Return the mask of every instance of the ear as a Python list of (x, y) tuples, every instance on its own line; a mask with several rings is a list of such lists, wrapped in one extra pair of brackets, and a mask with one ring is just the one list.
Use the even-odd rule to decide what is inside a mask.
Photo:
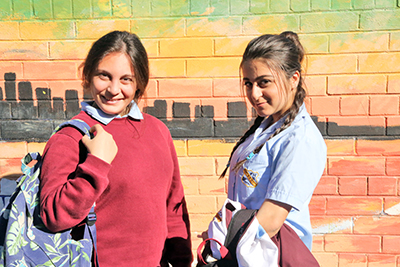
[(298, 71), (296, 71), (293, 75), (291, 79), (290, 80), (291, 86), (291, 90), (296, 89), (300, 81), (300, 72)]

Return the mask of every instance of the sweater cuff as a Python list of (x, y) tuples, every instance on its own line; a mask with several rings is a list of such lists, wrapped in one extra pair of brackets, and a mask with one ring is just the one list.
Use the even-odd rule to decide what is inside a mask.
[(82, 173), (93, 186), (96, 189), (102, 191), (107, 187), (109, 182), (108, 178), (108, 174), (112, 166), (112, 165), (93, 155), (88, 153), (86, 160), (81, 165), (80, 163), (79, 168)]

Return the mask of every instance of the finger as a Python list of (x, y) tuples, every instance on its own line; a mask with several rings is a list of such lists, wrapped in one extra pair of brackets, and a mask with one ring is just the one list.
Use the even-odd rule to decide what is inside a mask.
[(82, 140), (82, 142), (86, 147), (87, 142), (91, 139), (86, 135), (84, 135), (81, 140)]
[(103, 130), (104, 130), (102, 126), (100, 124), (96, 124), (92, 126), (90, 130), (91, 133), (100, 132)]

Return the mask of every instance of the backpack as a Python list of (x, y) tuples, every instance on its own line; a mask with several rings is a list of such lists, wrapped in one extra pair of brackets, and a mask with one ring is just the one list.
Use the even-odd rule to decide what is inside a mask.
[[(39, 153), (28, 153), (21, 161), (21, 168), (23, 175), (17, 180), (18, 184), (10, 199), (8, 205), (4, 207), (0, 214), (0, 267), (5, 266), (77, 266), (81, 267), (91, 266), (91, 260), (92, 254), (96, 249), (96, 232), (94, 223), (96, 219), (93, 206), (84, 224), (84, 234), (82, 239), (78, 240), (72, 239), (71, 234), (73, 228), (60, 232), (54, 233), (49, 231), (44, 225), (40, 217), (39, 185), (40, 181), (39, 177), (42, 163), (42, 158)], [(84, 134), (90, 136), (90, 128), (83, 120), (70, 120), (58, 126), (53, 133), (68, 125), (76, 128)], [(33, 160), (37, 160), (36, 164), (32, 167), (26, 166)]]

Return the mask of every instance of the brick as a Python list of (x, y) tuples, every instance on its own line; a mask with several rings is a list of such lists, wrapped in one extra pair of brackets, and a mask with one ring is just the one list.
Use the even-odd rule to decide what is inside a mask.
[(354, 0), (352, 4), (354, 9), (371, 9), (375, 7), (375, 1), (373, 0)]
[(0, 142), (0, 158), (3, 159), (8, 159), (17, 158), (22, 159), (20, 158), (24, 157), (27, 152), (27, 143), (25, 142)]
[(60, 18), (69, 19), (73, 18), (73, 12), (72, 3), (73, 1), (54, 0), (53, 1), (53, 14), (54, 18)]
[[(4, 21), (0, 22), (0, 27), (2, 30), (0, 33), (0, 40), (11, 40), (18, 39), (19, 37), (19, 27), (18, 22), (10, 21)], [(1, 16), (1, 12), (4, 10), (0, 8), (0, 18)], [(1, 7), (1, 3), (0, 5)]]
[(190, 3), (190, 14), (193, 15), (201, 15), (205, 14), (210, 7), (208, 0), (207, 2), (203, 1), (195, 1)]
[(325, 238), (325, 250), (329, 252), (345, 252), (368, 253), (379, 253), (381, 245), (381, 240), (379, 236), (373, 236), (351, 235), (326, 235)]
[(187, 18), (187, 36), (192, 37), (190, 36), (196, 37), (205, 36), (203, 37), (210, 36), (218, 36), (237, 35), (241, 35), (241, 19), (238, 17), (220, 18), (222, 17), (215, 18), (210, 17), (206, 18)]
[[(351, 73), (355, 73), (357, 70), (357, 57), (354, 55), (309, 55), (307, 58), (307, 64), (306, 68), (308, 74), (330, 74)], [(329, 90), (328, 93), (332, 93)]]
[(30, 142), (28, 143), (27, 144), (27, 152), (40, 152), (38, 153), (43, 154), (44, 149), (46, 144), (45, 142), (37, 143), (39, 142)]
[(359, 57), (359, 69), (361, 73), (371, 73), (400, 72), (400, 53), (396, 52), (397, 53), (377, 53), (361, 54)]
[[(170, 9), (170, 14), (173, 15), (179, 15), (183, 16), (191, 14), (190, 13), (190, 6), (188, 1), (182, 0), (171, 0), (170, 3), (171, 8)], [(225, 1), (219, 1), (217, 3), (222, 3)], [(226, 14), (225, 12), (222, 14)]]
[(369, 114), (369, 96), (349, 96), (343, 95), (345, 96), (341, 96), (340, 105), (340, 114), (342, 115), (365, 116)]
[(324, 12), (322, 13), (313, 13), (305, 14), (301, 15), (301, 27), (302, 31), (307, 33), (314, 32), (340, 32), (353, 31), (358, 30), (358, 14), (355, 12), (334, 12), (330, 13)]
[[(191, 238), (199, 238), (197, 237), (199, 234), (200, 236), (203, 231), (207, 230), (209, 224), (213, 218), (215, 214), (199, 214), (194, 213), (190, 214), (190, 227), (192, 231), (196, 232), (196, 234), (191, 236), (193, 237)], [(195, 247), (193, 248), (198, 248), (196, 247)]]
[[(384, 253), (393, 253), (397, 254), (399, 253), (400, 241), (400, 236), (396, 235), (398, 236), (384, 236), (383, 239), (383, 247), (382, 249)], [(396, 234), (398, 234), (398, 231), (397, 232)], [(396, 229), (398, 230), (398, 228)]]
[(170, 39), (160, 40), (160, 57), (194, 57), (211, 56), (213, 51), (213, 43), (211, 39), (195, 38), (188, 38), (184, 39)]
[(185, 74), (185, 60), (181, 59), (151, 59), (150, 62), (150, 76), (154, 78), (169, 77), (183, 77)]
[(387, 158), (386, 167), (387, 175), (400, 175), (400, 158), (396, 157), (390, 157), (392, 158)]
[[(20, 101), (17, 103), (12, 103), (11, 108), (12, 119), (22, 120), (37, 119), (38, 117), (38, 113), (37, 108), (38, 107), (34, 106), (33, 101)], [(14, 137), (9, 136), (12, 138)], [(3, 133), (4, 135), (4, 130)]]
[(313, 11), (329, 10), (330, 8), (330, 1), (328, 0), (311, 0), (311, 7)]
[(70, 39), (75, 37), (74, 24), (72, 21), (24, 21), (20, 23), (20, 38), (27, 40), (38, 40), (43, 39), (43, 40), (66, 39)]
[(338, 257), (339, 256), (335, 253), (319, 252), (315, 252), (317, 253), (313, 253), (313, 254), (320, 265), (320, 266), (327, 267), (337, 267)]
[(391, 116), (387, 117), (387, 134), (388, 136), (395, 135), (400, 135), (400, 117), (398, 116)]
[(191, 156), (229, 156), (231, 152), (234, 145), (234, 143), (223, 141), (225, 140), (188, 140), (188, 155)]
[(370, 99), (370, 114), (373, 115), (398, 115), (399, 113), (399, 97), (397, 96), (371, 96)]
[(131, 1), (127, 0), (113, 0), (112, 5), (112, 13), (113, 17), (126, 18), (130, 17), (132, 12), (131, 3)]
[(93, 17), (98, 18), (110, 17), (111, 15), (111, 2), (107, 0), (92, 0), (92, 11)]
[(0, 18), (7, 18), (12, 16), (12, 2), (10, 1), (1, 1), (0, 4)]
[(73, 8), (73, 14), (74, 18), (87, 18), (91, 17), (91, 2), (87, 1), (76, 0), (72, 0)]
[(216, 121), (214, 122), (215, 128), (215, 136), (218, 137), (241, 137), (250, 126), (250, 124), (247, 118), (231, 118), (226, 121)]
[(130, 31), (135, 33), (142, 38), (149, 37), (153, 38), (158, 37), (166, 37), (170, 38), (179, 37), (185, 37), (184, 25), (185, 26), (185, 18), (173, 19), (160, 19), (154, 18), (150, 20), (146, 19), (131, 20), (131, 26)]
[(182, 78), (184, 79), (162, 79), (158, 80), (159, 84), (159, 97), (196, 97), (194, 98), (201, 97), (212, 97), (212, 79), (188, 79)]
[(214, 119), (226, 120), (227, 116), (227, 99), (215, 98), (207, 98), (205, 99), (201, 99), (201, 105), (204, 106), (213, 106), (214, 110)]
[(353, 116), (351, 117), (329, 117), (328, 120), (329, 127), (328, 128), (328, 135), (335, 136), (364, 136), (362, 135), (371, 136), (385, 136), (385, 117), (371, 117)]
[(357, 154), (362, 155), (384, 155), (388, 156), (399, 155), (400, 153), (398, 149), (397, 149), (400, 144), (400, 140), (395, 139), (397, 140), (357, 140), (356, 144)]
[(175, 100), (172, 107), (173, 111), (173, 117), (176, 118), (190, 118), (191, 113), (190, 110), (190, 103), (187, 103), (175, 102)]
[(324, 236), (322, 235), (314, 235), (313, 233), (312, 246), (312, 253), (318, 252), (322, 252), (324, 251), (323, 246), (324, 248)]
[(33, 6), (34, 16), (37, 18), (43, 19), (47, 19), (52, 18), (52, 5), (50, 0), (40, 0), (42, 1), (35, 0), (37, 1), (33, 1)]
[[(225, 169), (227, 164), (229, 160), (229, 157), (217, 157), (216, 159), (215, 157), (216, 171), (217, 176), (220, 176)], [(225, 178), (229, 177), (229, 167), (226, 173)], [(235, 143), (232, 143), (232, 145), (233, 147)]]
[(351, 217), (341, 216), (337, 216), (333, 217), (329, 216), (312, 216), (311, 219), (312, 227), (312, 231), (313, 235), (320, 234), (348, 234), (352, 233), (353, 223), (353, 221)]
[(332, 0), (332, 1), (331, 5), (332, 9), (339, 10), (344, 10), (351, 9), (352, 7), (352, 5), (351, 0)]
[(11, 42), (0, 42), (0, 54), (2, 55), (2, 59), (7, 60), (22, 60), (43, 59), (47, 59), (47, 42), (17, 42), (13, 41)]
[(241, 83), (239, 79), (237, 78), (221, 78), (223, 79), (215, 78), (217, 79), (213, 79), (213, 97), (239, 97), (243, 95), (241, 92)]
[(242, 0), (231, 0), (230, 3), (230, 14), (234, 15), (243, 14), (248, 14), (250, 9), (250, 1)]
[(216, 199), (215, 197), (211, 196), (186, 196), (187, 206), (189, 214), (196, 213), (210, 214), (214, 214), (217, 212)]
[(292, 0), (291, 3), (291, 10), (296, 11), (294, 12), (309, 11), (311, 10), (311, 0), (306, 1), (298, 0)]
[(383, 11), (379, 10), (370, 11), (362, 12), (360, 16), (360, 30), (394, 30), (398, 29), (398, 25), (400, 24), (400, 12), (397, 10), (387, 10)]
[(212, 15), (225, 15), (229, 14), (230, 7), (229, 0), (211, 0), (210, 3), (211, 3), (210, 7), (212, 11)]
[(295, 30), (299, 29), (299, 16), (295, 15), (283, 15), (275, 14), (273, 15), (254, 16), (244, 17), (243, 20), (243, 31), (245, 35), (254, 34), (262, 34), (266, 33), (273, 34), (278, 34), (286, 30)]
[(357, 217), (354, 220), (354, 234), (377, 235), (394, 235), (399, 234), (399, 230), (400, 224), (398, 217), (390, 216), (379, 216), (372, 216), (374, 217), (369, 216)]
[(362, 175), (362, 176), (367, 175), (385, 175), (385, 159), (380, 157), (329, 157), (328, 162), (328, 174), (331, 175), (355, 176)]
[(164, 119), (162, 120), (166, 125), (169, 129), (173, 138), (196, 138), (213, 137), (214, 127), (212, 118), (197, 118), (192, 121), (188, 118), (175, 118), (174, 120), (168, 121)]
[(151, 15), (151, 1), (149, 0), (144, 0), (142, 1), (135, 1), (131, 2), (132, 10), (132, 17), (146, 17)]
[(24, 62), (24, 79), (51, 79), (55, 80), (59, 79), (77, 79), (77, 67), (75, 62), (51, 61), (31, 62)]
[(396, 263), (396, 255), (392, 255), (376, 254), (371, 254), (373, 255), (368, 255), (368, 267), (390, 267), (395, 265)]
[(144, 108), (144, 112), (154, 116), (160, 119), (162, 118), (166, 118), (167, 116), (167, 102), (164, 100), (155, 100), (153, 104), (153, 106), (147, 106)]
[(399, 51), (400, 49), (400, 33), (398, 32), (394, 32), (390, 33), (390, 41), (389, 46), (390, 50), (395, 51)]
[(21, 169), (21, 158), (25, 156), (26, 153), (25, 153), (21, 156), (17, 158), (4, 159), (0, 159), (0, 178), (6, 178), (11, 180), (15, 180), (19, 178), (22, 174)]
[(324, 215), (326, 212), (326, 198), (321, 196), (313, 196), (310, 201), (309, 206), (310, 214), (313, 215)]
[(2, 64), (0, 66), (0, 71), (1, 77), (0, 79), (3, 80), (2, 78), (7, 74), (5, 73), (13, 73), (14, 76), (18, 77), (22, 77), (23, 73), (23, 66), (22, 62), (14, 61), (5, 61), (7, 62), (2, 62)]
[(400, 75), (389, 75), (388, 78), (387, 92), (390, 93), (400, 93)]
[(339, 183), (338, 190), (340, 195), (348, 195), (352, 196), (363, 195), (367, 195), (367, 178), (365, 177), (359, 176), (361, 177), (340, 177), (339, 179)]
[(339, 256), (339, 266), (358, 267), (367, 267), (367, 257), (365, 254), (345, 253), (340, 253)]
[(11, 103), (8, 103), (4, 101), (0, 101), (0, 119), (10, 119), (12, 118), (11, 113)]
[(224, 179), (219, 179), (217, 175), (212, 177), (205, 177), (199, 178), (199, 191), (201, 195), (222, 195), (226, 196), (225, 191), (225, 183)]
[(300, 35), (299, 38), (301, 43), (306, 50), (308, 54), (324, 53), (328, 53), (329, 51), (329, 39), (328, 35), (324, 35), (318, 34), (319, 35), (314, 34), (310, 35), (308, 34), (304, 34), (306, 35)]
[(92, 42), (90, 41), (51, 41), (53, 42), (49, 42), (49, 46), (50, 56), (51, 59), (78, 59), (82, 60), (86, 58), (87, 55), (92, 44)]
[(267, 13), (270, 11), (269, 4), (268, 2), (261, 0), (252, 0), (250, 4), (250, 13), (254, 14), (258, 14)]
[(238, 70), (240, 62), (240, 58), (208, 58), (204, 59), (187, 59), (187, 75), (190, 77), (230, 77), (238, 75)]
[(32, 17), (33, 16), (33, 12), (31, 2), (28, 0), (21, 0), (17, 1), (13, 1), (13, 18), (23, 19), (27, 19)]
[[(74, 89), (78, 91), (79, 100), (83, 98), (83, 92), (80, 80), (58, 80), (54, 81), (47, 81), (47, 86), (41, 86), (50, 88), (52, 97), (56, 97), (65, 98), (65, 93), (67, 89)], [(38, 87), (35, 82), (32, 82), (33, 88)]]
[(378, 8), (392, 8), (396, 7), (396, 1), (388, 0), (376, 0), (375, 3), (375, 7)]
[(377, 33), (373, 32), (371, 33), (350, 33), (334, 34), (330, 36), (330, 43), (329, 47), (331, 53), (341, 53), (352, 52), (357, 53), (364, 52), (368, 52), (387, 51), (389, 42), (389, 33)]
[(328, 77), (328, 93), (331, 94), (363, 94), (380, 93), (384, 94), (386, 91), (386, 75), (342, 75), (340, 76), (332, 76)]
[(200, 106), (196, 106), (195, 111), (195, 117), (201, 117), (214, 118), (214, 107), (212, 106), (208, 106), (198, 105)]
[(378, 197), (327, 197), (327, 215), (347, 215), (351, 216), (358, 215), (373, 215), (380, 214), (382, 210), (382, 199)]
[(187, 154), (187, 141), (183, 140), (173, 140), (174, 146), (178, 157), (182, 156), (186, 156)]
[(232, 118), (245, 117), (247, 118), (247, 111), (246, 102), (240, 101), (238, 102), (229, 102), (227, 103), (228, 107), (228, 118)]
[(76, 21), (77, 34), (77, 38), (85, 39), (90, 38), (94, 38), (96, 39), (110, 32), (115, 30), (128, 31), (130, 26), (129, 25), (129, 21), (125, 20), (87, 20), (83, 21)]
[(322, 176), (315, 190), (314, 191), (314, 195), (335, 195), (339, 192), (337, 192), (338, 185), (338, 181), (337, 177), (334, 177)]
[(199, 195), (199, 182), (200, 176), (182, 176), (181, 178), (183, 187), (186, 196), (189, 195)]
[(391, 215), (396, 216), (400, 215), (400, 197), (385, 197), (384, 200), (384, 211), (387, 215)]
[(327, 80), (326, 76), (306, 76), (304, 80), (305, 86), (308, 96), (326, 96), (327, 90)]
[(229, 37), (227, 38), (219, 38), (215, 39), (214, 44), (215, 42), (215, 55), (220, 56), (239, 56), (243, 55), (244, 52), (247, 45), (252, 38), (248, 37), (244, 38), (245, 37)]
[(312, 97), (311, 99), (312, 107), (311, 111), (313, 115), (317, 116), (338, 115), (339, 115), (339, 104), (340, 98), (338, 97)]

